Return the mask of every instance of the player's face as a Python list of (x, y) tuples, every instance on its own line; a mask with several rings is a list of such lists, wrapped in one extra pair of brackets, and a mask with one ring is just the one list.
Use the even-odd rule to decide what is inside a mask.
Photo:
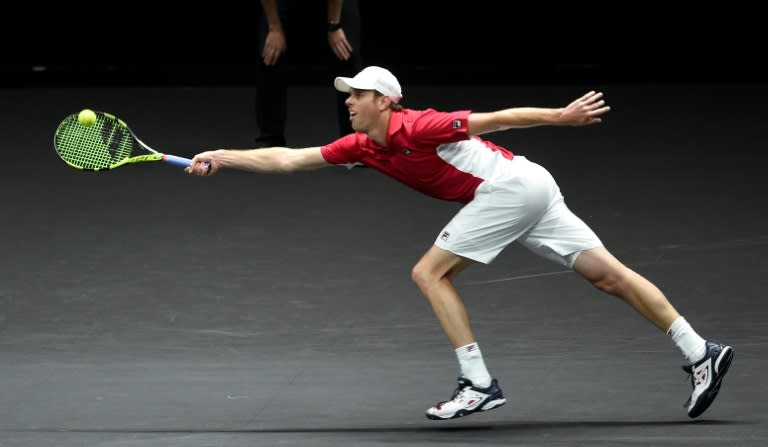
[(349, 110), (351, 125), (354, 130), (359, 131), (366, 132), (378, 121), (380, 114), (380, 96), (376, 96), (372, 90), (361, 90), (351, 89), (349, 96), (345, 102)]

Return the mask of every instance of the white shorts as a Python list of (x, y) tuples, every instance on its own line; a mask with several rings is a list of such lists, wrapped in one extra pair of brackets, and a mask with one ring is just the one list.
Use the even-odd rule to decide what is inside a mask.
[(554, 179), (546, 169), (517, 154), (508, 164), (502, 175), (483, 182), (477, 189), (474, 199), (463, 207), (437, 236), (435, 245), (457, 255), (487, 264), (494, 260), (503, 249), (516, 240), (538, 255), (570, 268), (582, 251), (601, 246), (601, 242), (594, 232), (566, 206), (559, 188)]

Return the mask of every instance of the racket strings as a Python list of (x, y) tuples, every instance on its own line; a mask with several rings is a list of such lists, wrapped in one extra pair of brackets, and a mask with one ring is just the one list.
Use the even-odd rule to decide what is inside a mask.
[(133, 140), (129, 130), (113, 119), (106, 117), (101, 113), (97, 113), (97, 120), (92, 126), (84, 126), (78, 122), (76, 113), (63, 121), (56, 132), (55, 147), (60, 156), (68, 163), (79, 168), (93, 170), (103, 169), (114, 166), (131, 155), (133, 148)]

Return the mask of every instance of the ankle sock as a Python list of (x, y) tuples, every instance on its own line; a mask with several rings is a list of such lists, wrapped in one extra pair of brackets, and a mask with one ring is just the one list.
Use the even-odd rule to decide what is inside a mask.
[(476, 388), (486, 388), (490, 386), (492, 379), (486, 367), (479, 347), (477, 343), (472, 343), (455, 349), (460, 365), (462, 375), (471, 381)]
[(684, 317), (680, 316), (671, 325), (667, 332), (679, 349), (689, 363), (694, 363), (703, 358), (706, 353), (706, 341), (696, 333)]

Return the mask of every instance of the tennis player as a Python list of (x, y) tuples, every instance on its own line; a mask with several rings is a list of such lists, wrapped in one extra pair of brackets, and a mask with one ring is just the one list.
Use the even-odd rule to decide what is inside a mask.
[(576, 271), (599, 290), (621, 298), (660, 330), (666, 331), (687, 361), (684, 371), (690, 372), (693, 390), (685, 405), (689, 417), (698, 417), (714, 400), (733, 357), (732, 347), (703, 339), (652, 282), (622, 264), (605, 248), (596, 234), (567, 207), (556, 182), (544, 167), (478, 136), (498, 131), (537, 126), (584, 126), (598, 124), (609, 110), (600, 92), (589, 92), (562, 108), (518, 107), (487, 113), (406, 109), (401, 104), (403, 93), (397, 78), (387, 69), (370, 65), (352, 78), (337, 77), (333, 83), (337, 90), (350, 93), (346, 102), (354, 132), (324, 146), (296, 149), (280, 147), (246, 150), (215, 150), (197, 154), (186, 172), (197, 175), (212, 175), (224, 167), (260, 173), (291, 172), (361, 162), (429, 196), (465, 204), (450, 222), (437, 233), (434, 244), (413, 267), (412, 279), (425, 295), (456, 353), (461, 373), (452, 397), (427, 409), (426, 417), (438, 420), (455, 418), (496, 408), (507, 402), (498, 383), (488, 371), (461, 297), (452, 283), (457, 275), (473, 262), (491, 263), (506, 246), (516, 241), (538, 255)]

